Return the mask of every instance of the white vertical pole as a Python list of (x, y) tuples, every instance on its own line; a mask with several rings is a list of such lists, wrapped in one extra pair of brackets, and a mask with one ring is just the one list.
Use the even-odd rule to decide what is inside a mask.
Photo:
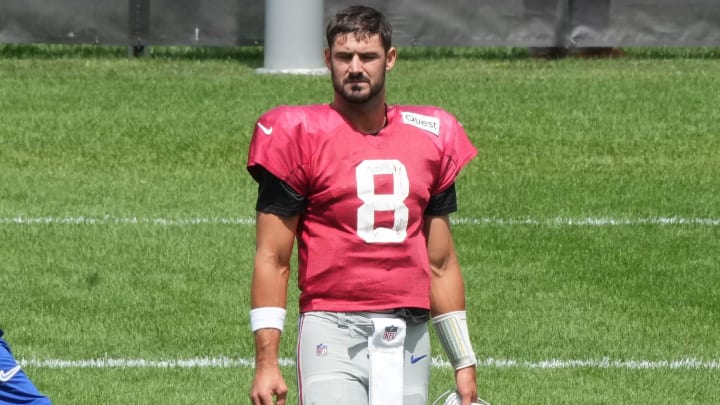
[(265, 23), (264, 62), (264, 67), (255, 71), (260, 73), (323, 74), (327, 72), (323, 59), (325, 20), (324, 22), (324, 0), (265, 0)]

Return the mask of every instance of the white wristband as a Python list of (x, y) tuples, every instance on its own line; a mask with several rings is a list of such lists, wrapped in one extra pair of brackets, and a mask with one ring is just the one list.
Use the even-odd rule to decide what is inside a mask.
[(454, 311), (433, 317), (431, 323), (440, 340), (441, 344), (447, 355), (451, 364), (455, 370), (476, 365), (476, 358), (470, 340), (466, 317), (466, 311)]
[(284, 323), (286, 314), (286, 310), (279, 307), (261, 307), (250, 310), (250, 322), (252, 331), (254, 332), (260, 329), (267, 328), (279, 329), (282, 333), (284, 327)]

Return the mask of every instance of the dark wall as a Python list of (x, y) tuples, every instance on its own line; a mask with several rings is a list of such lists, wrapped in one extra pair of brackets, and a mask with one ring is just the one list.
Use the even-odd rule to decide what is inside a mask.
[[(396, 45), (440, 46), (539, 46), (560, 45), (595, 46), (720, 46), (720, 8), (717, 0), (450, 0), (365, 0), (365, 4), (374, 6), (386, 13), (394, 26)], [(233, 46), (263, 44), (265, 1), (257, 0), (1, 0), (0, 5), (0, 43), (56, 43)], [(356, 4), (355, 0), (325, 0), (325, 18), (347, 4)]]

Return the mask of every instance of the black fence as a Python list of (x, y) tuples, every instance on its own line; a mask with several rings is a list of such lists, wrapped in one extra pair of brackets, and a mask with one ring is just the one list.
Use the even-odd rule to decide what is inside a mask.
[[(394, 27), (395, 44), (405, 46), (463, 46), (478, 47), (501, 46), (630, 46), (720, 47), (720, 0), (505, 0), (366, 0), (365, 4), (376, 7), (388, 15)], [(263, 1), (235, 0), (1, 0), (0, 5), (0, 43), (51, 43), (98, 44), (139, 46), (154, 45), (226, 46), (263, 45), (265, 5)], [(324, 6), (326, 18), (341, 7), (358, 2), (343, 0), (326, 0)]]

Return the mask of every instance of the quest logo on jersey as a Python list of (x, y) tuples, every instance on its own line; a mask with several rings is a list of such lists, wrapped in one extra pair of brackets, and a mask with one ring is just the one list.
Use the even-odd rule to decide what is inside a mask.
[(402, 112), (401, 114), (403, 119), (403, 123), (415, 126), (419, 128), (430, 132), (439, 137), (440, 129), (440, 121), (437, 117), (428, 116), (410, 112)]

